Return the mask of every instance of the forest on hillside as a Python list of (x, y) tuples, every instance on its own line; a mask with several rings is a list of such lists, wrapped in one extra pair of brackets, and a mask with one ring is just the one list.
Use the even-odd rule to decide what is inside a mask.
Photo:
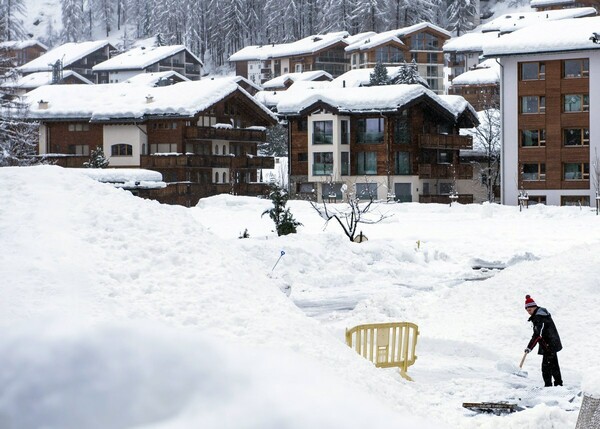
[[(160, 35), (159, 40), (166, 44), (184, 44), (207, 63), (216, 67), (225, 63), (230, 55), (245, 46), (294, 41), (310, 35), (344, 30), (352, 34), (367, 31), (381, 32), (427, 21), (449, 30), (462, 32), (472, 28), (473, 18), (477, 13), (477, 0), (58, 0), (62, 27), (58, 30), (48, 22), (40, 41), (51, 47), (62, 43), (92, 40), (100, 27), (106, 38), (119, 33), (119, 48), (126, 51), (135, 40)], [(23, 20), (28, 15), (26, 0), (0, 1), (0, 41), (27, 39), (28, 35)]]

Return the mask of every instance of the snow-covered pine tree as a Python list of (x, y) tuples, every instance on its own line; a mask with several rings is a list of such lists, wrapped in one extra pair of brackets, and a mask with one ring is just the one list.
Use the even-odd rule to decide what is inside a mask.
[(83, 163), (85, 168), (106, 168), (109, 164), (109, 160), (106, 158), (102, 148), (98, 146), (91, 152), (89, 161)]
[(393, 84), (420, 84), (428, 88), (430, 87), (427, 82), (424, 78), (419, 75), (418, 70), (418, 66), (414, 59), (413, 59), (410, 64), (404, 63), (401, 67), (399, 74), (393, 80)]
[(361, 17), (361, 25), (358, 31), (373, 31), (378, 32), (382, 30), (383, 28), (382, 18), (384, 14), (384, 9), (383, 2), (379, 0), (361, 0), (356, 3), (354, 10), (352, 11), (352, 15), (359, 17)]
[(21, 20), (25, 18), (26, 12), (25, 0), (2, 0), (0, 3), (0, 41), (16, 41), (25, 39), (27, 36)]
[(386, 67), (382, 63), (378, 61), (370, 75), (370, 86), (377, 86), (388, 85), (392, 83), (388, 75), (388, 71)]
[(94, 0), (93, 6), (94, 6), (92, 13), (102, 25), (104, 28), (106, 33), (106, 37), (109, 36), (113, 26), (115, 14), (115, 5), (114, 0)]
[(85, 23), (86, 19), (84, 13), (84, 9), (83, 0), (61, 0), (62, 21), (63, 27), (61, 38), (62, 42), (79, 42), (85, 40), (84, 32), (86, 27)]
[(9, 166), (23, 166), (35, 164), (39, 162), (36, 156), (37, 152), (38, 136), (38, 124), (31, 121), (27, 121), (28, 113), (28, 106), (17, 97), (4, 94), (0, 90), (0, 125), (0, 167)]
[(258, 149), (261, 155), (266, 156), (272, 156), (283, 157), (288, 155), (288, 136), (287, 129), (283, 124), (278, 124), (275, 126), (267, 129), (267, 135), (266, 142), (258, 145)]
[(477, 12), (476, 0), (452, 0), (448, 5), (447, 14), (449, 27), (456, 32), (457, 36), (461, 35), (474, 27), (474, 18)]
[(275, 225), (278, 236), (291, 234), (297, 232), (297, 227), (301, 225), (301, 223), (295, 220), (289, 208), (285, 208), (290, 195), (283, 189), (276, 185), (273, 185), (271, 190), (270, 197), (273, 203), (273, 208), (263, 211), (262, 216), (268, 213)]

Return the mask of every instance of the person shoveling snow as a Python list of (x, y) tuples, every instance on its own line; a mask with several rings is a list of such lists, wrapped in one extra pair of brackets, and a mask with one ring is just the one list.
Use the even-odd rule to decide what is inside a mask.
[(562, 348), (561, 341), (557, 329), (551, 316), (547, 309), (538, 306), (530, 295), (526, 295), (525, 308), (528, 313), (531, 317), (527, 319), (533, 323), (533, 335), (525, 350), (525, 355), (521, 362), (521, 367), (526, 355), (539, 343), (538, 354), (543, 356), (541, 368), (543, 379), (546, 387), (552, 386), (552, 379), (554, 379), (554, 386), (562, 386), (563, 382), (559, 365), (557, 354)]

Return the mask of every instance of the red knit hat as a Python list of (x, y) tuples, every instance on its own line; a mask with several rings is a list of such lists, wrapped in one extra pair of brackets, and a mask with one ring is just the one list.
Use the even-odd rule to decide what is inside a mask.
[(533, 299), (530, 295), (526, 295), (525, 306), (525, 308), (534, 307), (538, 306), (537, 305)]

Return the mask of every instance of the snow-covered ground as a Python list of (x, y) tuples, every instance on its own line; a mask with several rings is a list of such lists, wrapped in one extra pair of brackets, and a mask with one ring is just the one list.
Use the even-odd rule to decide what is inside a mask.
[[(496, 205), (457, 205), (381, 204), (377, 209), (389, 216), (378, 224), (362, 226), (369, 241), (359, 244), (349, 242), (336, 224), (326, 226), (307, 202), (289, 201), (293, 216), (302, 223), (298, 234), (277, 238), (270, 218), (260, 214), (272, 206), (270, 200), (224, 195), (203, 199), (195, 208), (161, 205), (56, 166), (0, 168), (0, 428), (335, 428), (393, 427), (402, 428), (574, 428), (582, 397), (575, 396), (596, 364), (600, 332), (600, 227), (600, 218), (590, 208), (534, 206), (526, 210)], [(396, 369), (377, 369), (344, 344), (344, 330), (359, 323), (409, 321), (420, 326), (416, 363), (408, 371), (414, 382), (403, 380)], [(542, 385), (539, 355), (531, 354), (524, 363), (528, 378), (513, 375), (532, 332), (523, 304), (526, 293), (552, 312), (565, 348), (559, 355), (566, 386), (531, 393), (533, 387)], [(462, 402), (516, 401), (529, 408), (503, 416), (476, 414), (462, 407)], [(505, 269), (477, 269), (473, 266), (493, 266)], [(238, 239), (246, 228), (251, 238)], [(600, 390), (592, 377), (589, 389)], [(281, 291), (291, 286), (289, 297)]]

